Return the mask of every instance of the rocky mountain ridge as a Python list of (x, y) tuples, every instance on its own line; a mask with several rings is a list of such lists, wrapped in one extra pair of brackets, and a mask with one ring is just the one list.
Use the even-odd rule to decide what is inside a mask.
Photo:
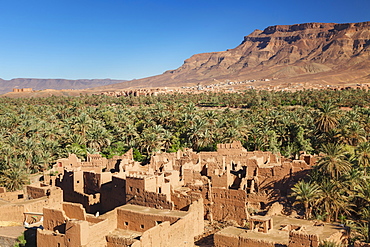
[(100, 79), (81, 79), (77, 80), (59, 79), (47, 79), (25, 78), (15, 78), (17, 79), (6, 80), (0, 79), (0, 94), (11, 92), (13, 88), (32, 88), (33, 90), (56, 89), (56, 90), (67, 89), (84, 89), (88, 88), (108, 85), (117, 83), (124, 82), (124, 80)]
[(184, 61), (183, 65), (177, 69), (165, 72), (164, 74), (137, 80), (102, 87), (98, 89), (116, 89), (132, 87), (145, 87), (178, 86), (211, 83), (216, 80), (246, 80), (267, 78), (274, 79), (274, 83), (281, 83), (285, 82), (333, 84), (359, 83), (370, 82), (370, 22), (363, 22), (359, 23), (346, 23), (342, 24), (330, 23), (309, 23), (290, 25), (279, 25), (267, 27), (263, 30), (256, 30), (244, 38), (241, 44), (235, 48), (220, 52), (216, 52), (197, 54)]
[[(198, 54), (192, 56), (184, 61), (183, 65), (176, 69), (167, 71), (163, 74), (137, 80), (125, 81), (117, 81), (108, 79), (100, 80), (27, 79), (15, 79), (8, 81), (0, 80), (0, 92), (4, 93), (4, 88), (9, 91), (16, 87), (21, 88), (31, 87), (36, 90), (45, 89), (84, 89), (89, 88), (88, 93), (113, 92), (129, 88), (135, 89), (144, 88), (175, 87), (218, 84), (230, 81), (243, 82), (248, 82), (248, 87), (257, 86), (261, 89), (281, 88), (283, 89), (287, 86), (294, 88), (321, 88), (328, 85), (345, 86), (366, 83), (370, 83), (370, 22), (362, 22), (360, 23), (308, 23), (289, 25), (277, 25), (268, 27), (263, 30), (256, 30), (244, 37), (240, 45), (235, 48), (224, 51)], [(63, 91), (58, 93), (64, 95), (78, 95), (78, 91), (68, 92)], [(47, 95), (57, 95), (57, 92), (46, 92)], [(24, 97), (26, 93), (22, 93), (20, 97)]]

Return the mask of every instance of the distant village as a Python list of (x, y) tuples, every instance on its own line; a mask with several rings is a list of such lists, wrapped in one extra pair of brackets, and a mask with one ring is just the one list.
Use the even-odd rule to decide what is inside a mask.
[[(240, 142), (217, 144), (217, 151), (195, 153), (191, 148), (173, 153), (155, 153), (147, 165), (134, 161), (132, 149), (123, 155), (107, 159), (97, 154), (89, 154), (85, 162), (72, 153), (68, 158), (58, 159), (52, 170), (43, 172), (42, 180), (27, 186), (22, 191), (8, 192), (4, 188), (0, 188), (0, 222), (14, 222), (24, 226), (27, 234), (34, 235), (38, 246), (76, 247), (81, 246), (107, 247), (188, 246), (215, 246), (220, 247), (243, 246), (287, 246), (291, 247), (306, 246), (316, 247), (324, 241), (329, 240), (338, 243), (346, 243), (349, 231), (343, 226), (313, 221), (303, 220), (301, 215), (290, 206), (288, 198), (292, 185), (307, 174), (320, 157), (301, 153), (298, 160), (291, 160), (270, 152), (255, 151), (251, 152), (244, 149)], [(8, 227), (1, 227), (0, 234), (2, 241), (16, 241), (2, 235), (2, 231)]]
[[(370, 84), (357, 84), (348, 86), (334, 85), (325, 85), (317, 83), (316, 84), (306, 83), (296, 83), (294, 84), (290, 83), (282, 85), (270, 85), (269, 82), (272, 82), (278, 78), (264, 79), (257, 79), (238, 81), (226, 80), (222, 82), (214, 79), (214, 83), (202, 85), (200, 84), (192, 86), (170, 87), (146, 88), (133, 88), (111, 91), (104, 91), (100, 93), (92, 93), (98, 95), (104, 95), (117, 97), (138, 96), (142, 96), (151, 95), (155, 96), (161, 94), (196, 94), (208, 92), (215, 92), (230, 93), (241, 92), (245, 90), (256, 90), (279, 91), (296, 91), (306, 89), (323, 90), (321, 89), (336, 90), (341, 90), (358, 89), (369, 90)], [(22, 93), (37, 92), (31, 88), (13, 88), (12, 93)], [(61, 91), (70, 91), (74, 89), (64, 89)], [(267, 82), (262, 85), (261, 82)], [(40, 92), (44, 90), (36, 90)]]
[(312, 84), (302, 83), (272, 86), (273, 85), (251, 85), (257, 82), (271, 82), (277, 78), (272, 79), (249, 80), (241, 81), (231, 81), (227, 80), (223, 82), (216, 83), (204, 85), (188, 86), (176, 87), (148, 88), (138, 88), (124, 89), (116, 91), (106, 91), (96, 94), (99, 95), (103, 95), (119, 97), (136, 96), (142, 96), (151, 95), (155, 96), (161, 94), (196, 94), (209, 92), (220, 93), (218, 92), (226, 93), (230, 93), (241, 92), (245, 90), (255, 90), (278, 91), (297, 91), (305, 89), (321, 90), (325, 89), (330, 90), (343, 90), (356, 89), (369, 90), (370, 84), (358, 84), (349, 86), (333, 85)]

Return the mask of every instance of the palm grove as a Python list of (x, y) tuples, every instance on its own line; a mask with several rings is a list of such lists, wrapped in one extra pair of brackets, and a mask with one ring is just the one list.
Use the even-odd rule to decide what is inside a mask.
[(370, 163), (370, 93), (363, 90), (330, 91), (326, 90), (308, 90), (293, 92), (277, 92), (249, 90), (241, 93), (164, 94), (156, 96), (124, 97), (117, 98), (98, 95), (74, 97), (22, 98), (16, 99), (0, 98), (0, 154), (0, 184), (10, 190), (16, 190), (27, 184), (30, 175), (48, 169), (57, 158), (67, 157), (71, 152), (83, 159), (87, 153), (99, 153), (108, 158), (114, 155), (120, 155), (133, 147), (135, 160), (147, 162), (151, 154), (158, 151), (173, 152), (183, 148), (190, 147), (197, 151), (215, 149), (217, 143), (226, 143), (239, 139), (248, 150), (259, 150), (277, 152), (288, 158), (295, 158), (301, 150), (313, 154), (325, 154), (307, 178), (297, 183), (292, 189), (292, 201), (297, 207), (301, 207), (306, 218), (314, 218), (329, 221), (342, 221), (353, 225), (357, 230), (356, 237), (366, 241), (370, 241), (368, 229), (370, 218), (370, 187), (369, 183)]

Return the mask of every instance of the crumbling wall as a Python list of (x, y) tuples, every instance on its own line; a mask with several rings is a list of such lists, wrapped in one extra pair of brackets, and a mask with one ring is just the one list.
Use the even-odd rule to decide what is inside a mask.
[(143, 232), (163, 222), (168, 221), (172, 224), (178, 220), (179, 220), (179, 216), (174, 216), (170, 214), (168, 215), (160, 215), (151, 213), (151, 209), (145, 210), (145, 208), (140, 212), (132, 210), (124, 206), (117, 209), (117, 228), (130, 230), (134, 231)]
[(267, 247), (271, 247), (282, 246), (284, 245), (277, 244), (270, 242), (262, 240), (253, 239), (241, 237), (239, 239), (239, 245), (240, 247), (245, 246), (250, 246)]
[[(78, 203), (82, 204), (85, 209), (87, 213), (91, 213), (96, 214), (94, 213), (100, 210), (100, 193), (88, 194), (84, 193), (84, 178), (83, 174), (86, 172), (81, 171), (73, 172), (65, 170), (64, 169), (64, 173), (59, 175), (62, 178), (57, 180), (57, 186), (63, 189), (63, 201), (67, 202)], [(86, 173), (89, 174), (91, 173)]]
[(225, 229), (214, 234), (214, 246), (217, 247), (242, 247), (246, 246), (271, 247), (281, 246), (282, 247), (287, 245), (279, 243), (274, 243), (260, 239), (252, 239), (242, 235), (243, 230), (238, 230), (237, 233), (234, 232), (233, 227), (228, 227), (230, 228), (225, 228)]
[(173, 202), (174, 206), (174, 210), (176, 210), (187, 211), (192, 201), (192, 199), (190, 195), (181, 193), (173, 193), (171, 196), (171, 201)]
[(66, 216), (71, 219), (84, 220), (86, 220), (86, 213), (84, 209), (81, 204), (71, 203), (64, 202), (62, 205), (63, 210)]
[(24, 192), (25, 191), (21, 190), (11, 192), (7, 192), (5, 187), (0, 187), (1, 189), (0, 195), (0, 199), (1, 199), (8, 202), (15, 202), (24, 201), (24, 196), (25, 198)]
[(64, 238), (68, 244), (65, 246), (74, 246), (87, 246), (89, 237), (89, 223), (86, 221), (84, 221), (73, 219), (66, 221), (66, 230)]
[(193, 237), (201, 235), (204, 231), (204, 202), (198, 193), (198, 199), (195, 201), (193, 201), (189, 208), (187, 218), (190, 222), (186, 223), (193, 229)]
[(248, 215), (246, 205), (246, 192), (243, 190), (234, 190), (218, 188), (212, 188), (212, 192), (211, 196), (212, 196), (213, 205), (211, 206), (212, 214), (214, 220), (222, 221), (227, 220), (235, 220), (239, 224), (243, 224), (246, 219), (248, 219)]
[(24, 219), (23, 213), (24, 211), (24, 205), (20, 204), (21, 205), (15, 204), (6, 204), (0, 206), (0, 219), (3, 221), (11, 221), (21, 223), (23, 223)]
[(141, 247), (141, 244), (139, 240), (131, 238), (128, 238), (124, 236), (110, 234), (106, 236), (107, 247), (133, 247), (135, 242), (139, 243), (138, 244), (138, 247)]
[(82, 171), (76, 171), (74, 172), (73, 173), (73, 191), (80, 193), (84, 193), (84, 180), (83, 176), (84, 172)]
[(44, 219), (43, 226), (45, 230), (54, 231), (58, 230), (61, 233), (65, 233), (65, 224), (67, 220), (67, 218), (63, 211), (58, 209), (50, 208), (46, 208), (46, 206), (43, 210), (43, 215)]
[(173, 209), (173, 203), (169, 201), (167, 201), (167, 196), (163, 194), (160, 194), (152, 192), (148, 192), (144, 191), (139, 194), (130, 194), (128, 193), (126, 197), (126, 202), (131, 204), (149, 207), (156, 208), (169, 209)]
[(89, 224), (88, 235), (88, 243), (90, 243), (86, 246), (94, 246), (94, 243), (100, 242), (104, 241), (105, 237), (109, 232), (114, 230), (116, 227), (116, 225), (108, 219), (106, 219), (99, 222), (93, 224)]
[(57, 167), (59, 172), (62, 172), (64, 168), (71, 169), (75, 168), (79, 168), (81, 165), (81, 159), (80, 159), (74, 154), (70, 154), (68, 158), (64, 158), (60, 159), (57, 160)]
[(319, 245), (319, 239), (318, 235), (314, 234), (306, 234), (306, 233), (294, 230), (291, 230), (289, 233), (289, 242), (288, 247), (303, 247), (301, 246), (310, 247), (318, 247)]
[(149, 192), (145, 190), (145, 177), (126, 177), (126, 202), (132, 204), (149, 207), (156, 208), (173, 209), (173, 203), (167, 200), (169, 196), (155, 192)]
[[(140, 239), (140, 245), (141, 247), (148, 246), (156, 246), (161, 247), (161, 246), (165, 247), (174, 246), (180, 246), (175, 243), (175, 244), (172, 243), (173, 239), (169, 236), (169, 232), (172, 227), (171, 228), (170, 222), (167, 221), (149, 229), (143, 233)], [(178, 243), (180, 243), (181, 239), (178, 239)]]
[[(211, 175), (212, 187), (229, 188), (233, 183), (232, 174), (230, 173), (230, 169), (220, 170), (221, 169), (218, 169), (214, 170), (215, 173)], [(228, 165), (227, 167), (229, 167)]]
[[(157, 192), (157, 182), (158, 176), (147, 176), (149, 177), (145, 177), (143, 178), (144, 186), (144, 190), (150, 192)], [(130, 177), (129, 179), (131, 179)]]
[[(246, 238), (238, 235), (228, 234), (218, 232), (214, 234), (214, 246), (217, 247), (242, 247), (246, 246), (267, 247), (275, 247), (278, 246), (274, 244), (274, 243), (261, 240)], [(280, 246), (285, 246), (283, 245), (277, 245)]]
[[(166, 241), (166, 237), (162, 239), (163, 246), (168, 246), (168, 247), (172, 246), (187, 247), (193, 247), (194, 245), (194, 237), (195, 237), (194, 233), (193, 226), (195, 226), (197, 222), (192, 222), (193, 217), (192, 216), (190, 212), (189, 214), (170, 226), (167, 231), (168, 237), (168, 241)], [(142, 246), (146, 246), (148, 245), (144, 245)]]
[(35, 200), (29, 200), (24, 202), (24, 212), (43, 212), (43, 208), (46, 207), (60, 207), (60, 206), (62, 202), (62, 193), (60, 189), (58, 188), (54, 188), (51, 193), (50, 197), (45, 197), (39, 198)]
[(102, 182), (101, 179), (101, 175), (100, 173), (90, 172), (85, 171), (84, 173), (83, 171), (83, 182), (84, 190), (83, 188), (84, 193), (88, 194), (92, 194), (100, 191), (101, 186)]
[(61, 173), (65, 169), (69, 170), (70, 171), (76, 170), (89, 171), (101, 172), (103, 169), (107, 167), (108, 163), (107, 159), (102, 157), (98, 154), (88, 154), (87, 157), (87, 161), (82, 161), (74, 154), (70, 154), (68, 158), (66, 158), (58, 159), (55, 168), (57, 171)]
[(12, 221), (20, 223), (23, 223), (25, 219), (23, 213), (26, 212), (34, 212), (39, 213), (43, 212), (43, 207), (48, 206), (55, 206), (59, 205), (62, 201), (62, 194), (61, 189), (57, 188), (52, 189), (49, 197), (44, 196), (35, 200), (34, 199), (28, 200), (22, 199), (18, 199), (16, 203), (5, 203), (0, 205), (0, 219), (4, 221)]
[[(196, 201), (191, 205), (187, 214), (181, 218), (174, 222), (168, 221), (162, 222), (157, 225), (152, 227), (144, 232), (140, 238), (140, 242), (136, 242), (131, 246), (140, 247), (145, 247), (149, 246), (156, 247), (194, 247), (194, 238), (202, 233), (204, 229), (203, 210), (203, 199), (198, 199), (200, 200)], [(107, 245), (113, 247), (124, 246), (126, 245)]]
[(57, 233), (52, 231), (37, 229), (37, 236), (36, 240), (37, 242), (37, 246), (41, 246), (39, 247), (46, 246), (54, 246), (63, 247), (68, 245), (65, 242), (64, 234)]
[(240, 141), (234, 141), (233, 143), (219, 144), (217, 144), (217, 152), (221, 154), (230, 154), (239, 153), (245, 150), (242, 145)]
[(85, 209), (87, 213), (91, 213), (94, 214), (98, 211), (100, 210), (100, 194), (98, 193), (94, 194), (90, 194), (90, 195), (77, 192), (70, 192), (66, 198), (64, 198), (64, 201), (69, 202), (82, 204)]
[(111, 218), (116, 216), (114, 210), (105, 217), (99, 218), (91, 215), (87, 215), (81, 205), (70, 203), (63, 203), (63, 208), (44, 208), (44, 230), (38, 230), (37, 235), (37, 246), (58, 246), (62, 247), (66, 246), (102, 246), (101, 244), (105, 242), (105, 237), (108, 233), (116, 228), (116, 221)]
[(26, 189), (28, 197), (28, 198), (32, 199), (36, 199), (41, 197), (49, 195), (50, 193), (51, 188), (49, 186), (45, 186), (41, 187), (42, 185), (41, 183), (40, 186), (27, 185)]
[(100, 200), (101, 206), (101, 212), (107, 212), (114, 209), (115, 208), (123, 205), (126, 204), (126, 180), (123, 178), (117, 176), (113, 176), (111, 182), (102, 185), (101, 190), (101, 202)]
[(130, 177), (126, 177), (126, 193), (129, 194), (136, 195), (134, 194), (139, 194), (145, 190), (145, 184), (144, 177), (142, 176), (138, 177), (134, 177), (132, 176)]
[(262, 193), (257, 193), (255, 194), (247, 194), (247, 207), (254, 209), (260, 209), (264, 208), (262, 206), (267, 204), (269, 201), (268, 194)]
[[(217, 247), (240, 247), (239, 242), (239, 237), (238, 235), (222, 233), (220, 232), (216, 232), (214, 235), (214, 246)], [(256, 245), (254, 246), (258, 246), (260, 245)]]

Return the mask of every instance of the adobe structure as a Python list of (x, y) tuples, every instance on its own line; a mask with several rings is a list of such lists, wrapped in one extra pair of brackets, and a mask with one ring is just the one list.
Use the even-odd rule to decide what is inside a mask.
[(35, 231), (28, 233), (28, 226), (38, 225), (42, 225), (43, 217), (43, 208), (46, 206), (59, 206), (63, 201), (63, 197), (62, 190), (59, 188), (54, 186), (50, 186), (43, 183), (38, 183), (26, 186), (23, 190), (11, 192), (7, 192), (4, 187), (0, 187), (0, 246), (13, 246), (17, 241), (17, 239), (23, 232), (31, 238), (34, 238)]
[[(281, 246), (307, 246), (302, 244), (311, 241), (309, 246), (316, 246), (325, 239), (332, 239), (338, 242), (345, 241), (346, 233), (330, 226), (326, 230), (313, 235), (310, 231), (302, 231), (315, 223), (307, 221), (296, 222), (286, 221), (287, 216), (276, 216), (282, 214), (291, 187), (309, 171), (316, 162), (317, 156), (302, 154), (299, 160), (289, 160), (270, 152), (249, 152), (243, 148), (239, 141), (227, 144), (218, 144), (216, 152), (194, 152), (190, 148), (174, 153), (158, 153), (152, 156), (148, 164), (143, 165), (133, 160), (132, 149), (123, 155), (107, 159), (97, 155), (88, 155), (86, 161), (82, 161), (72, 154), (68, 158), (58, 159), (52, 170), (44, 173), (44, 182), (38, 188), (51, 188), (49, 198), (59, 190), (64, 202), (46, 204), (42, 212), (38, 207), (37, 212), (43, 215), (43, 228), (37, 231), (37, 246), (106, 246), (110, 247), (133, 246), (194, 246), (195, 242), (205, 236), (205, 224), (228, 221), (239, 227), (230, 227), (214, 234), (214, 246), (246, 246), (265, 243), (257, 246), (272, 246), (277, 243)], [(43, 195), (40, 189), (39, 195), (31, 189), (28, 193), (32, 198)], [(284, 236), (283, 240), (276, 240), (275, 235)], [(21, 215), (27, 209), (23, 208), (17, 213)], [(262, 241), (270, 236), (271, 241)]]
[(172, 91), (174, 90), (168, 90), (164, 88), (156, 88), (150, 89), (142, 88), (140, 89), (123, 90), (119, 91), (111, 91), (99, 93), (98, 95), (103, 95), (119, 97), (136, 96), (155, 96), (159, 94), (170, 93), (174, 92)]
[(31, 88), (13, 88), (13, 90), (11, 91), (16, 92), (33, 92), (33, 89)]

